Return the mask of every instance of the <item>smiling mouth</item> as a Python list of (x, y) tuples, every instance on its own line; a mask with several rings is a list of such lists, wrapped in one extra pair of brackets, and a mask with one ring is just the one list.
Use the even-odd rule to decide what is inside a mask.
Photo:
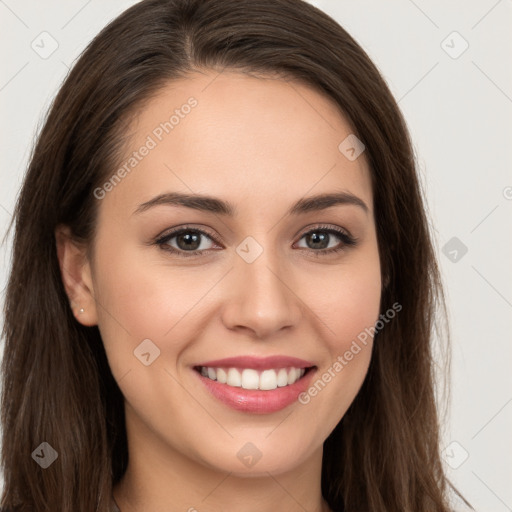
[(249, 368), (195, 366), (194, 369), (204, 377), (230, 387), (241, 388), (248, 390), (273, 390), (277, 388), (290, 386), (299, 380), (316, 367), (314, 366), (303, 368), (291, 367), (260, 370)]

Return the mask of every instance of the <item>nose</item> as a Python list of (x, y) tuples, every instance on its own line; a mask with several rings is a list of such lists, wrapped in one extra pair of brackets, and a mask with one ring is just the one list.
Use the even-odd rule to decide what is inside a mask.
[(300, 290), (294, 290), (291, 272), (285, 272), (284, 262), (278, 262), (276, 258), (270, 255), (270, 251), (264, 250), (262, 254), (250, 264), (235, 254), (234, 270), (230, 273), (230, 281), (228, 285), (228, 297), (222, 310), (222, 320), (225, 326), (231, 330), (246, 331), (252, 336), (260, 339), (267, 338), (281, 330), (298, 325), (302, 314), (300, 295)]

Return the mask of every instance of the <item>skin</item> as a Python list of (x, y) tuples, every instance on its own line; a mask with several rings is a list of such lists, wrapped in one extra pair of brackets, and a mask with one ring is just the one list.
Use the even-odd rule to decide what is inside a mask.
[[(297, 402), (272, 414), (254, 414), (232, 410), (209, 394), (191, 368), (202, 361), (242, 355), (288, 355), (315, 362), (319, 378), (348, 349), (357, 335), (378, 321), (381, 289), (381, 274), (372, 201), (370, 174), (364, 153), (352, 162), (338, 150), (338, 145), (353, 131), (332, 101), (307, 86), (274, 78), (258, 78), (227, 70), (220, 74), (208, 70), (171, 83), (142, 108), (132, 123), (132, 137), (126, 149), (127, 158), (142, 145), (155, 128), (192, 96), (199, 102), (126, 177), (101, 199), (93, 261), (87, 261), (84, 248), (71, 241), (64, 226), (57, 230), (59, 260), (66, 289), (80, 323), (99, 327), (113, 374), (125, 398), (130, 466), (113, 494), (122, 512), (206, 510), (213, 512), (330, 511), (321, 494), (322, 444), (351, 405), (364, 379), (371, 356), (372, 340), (306, 405)], [(132, 213), (139, 205), (164, 192), (205, 193), (233, 203), (238, 212), (232, 217), (171, 205), (158, 205), (140, 214)], [(217, 239), (201, 238), (205, 254), (188, 257), (170, 253), (152, 243), (159, 235), (185, 223), (212, 233)], [(349, 192), (367, 203), (368, 213), (358, 206), (346, 204), (296, 215), (285, 214), (302, 197), (335, 191)], [(357, 245), (324, 256), (304, 235), (319, 225), (342, 228), (358, 239)], [(253, 237), (264, 250), (253, 263), (247, 263), (235, 250), (247, 236)], [(148, 338), (160, 349), (160, 356), (146, 367), (134, 355), (135, 348)], [(251, 468), (242, 464), (236, 453), (249, 441), (263, 454)], [(344, 245), (336, 235), (330, 235), (329, 247)], [(175, 237), (169, 244), (182, 252)]]

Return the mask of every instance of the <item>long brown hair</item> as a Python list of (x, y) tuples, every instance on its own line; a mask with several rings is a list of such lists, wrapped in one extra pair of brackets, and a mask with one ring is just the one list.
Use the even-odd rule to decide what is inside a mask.
[[(121, 479), (128, 462), (123, 397), (111, 373), (97, 327), (84, 327), (74, 319), (62, 281), (56, 252), (55, 227), (68, 225), (75, 239), (93, 248), (98, 203), (93, 191), (111, 176), (126, 137), (129, 118), (164, 85), (197, 69), (227, 69), (278, 76), (307, 83), (336, 102), (357, 135), (364, 143), (371, 172), (379, 252), (384, 282), (380, 310), (387, 311), (396, 301), (403, 306), (401, 311), (375, 338), (374, 351), (365, 383), (342, 420), (324, 443), (321, 491), (332, 509), (350, 511), (449, 511), (448, 483), (439, 454), (439, 425), (434, 384), (432, 343), (437, 305), (445, 304), (412, 147), (405, 122), (383, 78), (360, 46), (329, 16), (301, 0), (145, 0), (130, 8), (101, 31), (79, 58), (54, 100), (34, 148), (13, 217), (15, 225), (12, 264), (5, 303), (2, 409), (4, 490), (1, 505), (18, 511), (108, 512), (113, 485)], [(30, 454), (45, 441), (58, 452), (58, 460), (43, 471)]]

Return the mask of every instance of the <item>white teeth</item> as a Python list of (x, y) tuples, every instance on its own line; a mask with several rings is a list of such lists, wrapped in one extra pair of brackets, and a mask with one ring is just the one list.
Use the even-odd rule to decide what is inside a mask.
[(235, 387), (241, 387), (242, 383), (241, 376), (240, 372), (236, 369), (234, 368), (230, 368), (227, 373), (227, 379), (226, 384)]
[(221, 368), (218, 368), (217, 371), (217, 381), (220, 383), (226, 383), (227, 381), (227, 374), (225, 370)]
[(299, 379), (300, 374), (300, 370), (296, 368), (290, 368), (288, 372), (288, 382), (294, 382)]
[(262, 372), (262, 373), (259, 379), (259, 389), (264, 390), (271, 390), (277, 388), (277, 376), (275, 370), (266, 370)]
[(286, 369), (280, 369), (277, 375), (277, 386), (280, 387), (286, 386), (288, 383), (288, 373)]
[(259, 376), (257, 371), (253, 369), (244, 369), (242, 373), (242, 378), (241, 385), (242, 383), (242, 388), (247, 389), (258, 389), (259, 385)]
[(263, 390), (271, 390), (293, 384), (305, 374), (305, 368), (291, 368), (271, 369), (260, 371), (253, 369), (245, 369), (241, 371), (236, 368), (212, 368), (201, 367), (201, 375), (208, 378), (233, 387), (242, 387), (243, 389), (254, 390), (258, 389)]

